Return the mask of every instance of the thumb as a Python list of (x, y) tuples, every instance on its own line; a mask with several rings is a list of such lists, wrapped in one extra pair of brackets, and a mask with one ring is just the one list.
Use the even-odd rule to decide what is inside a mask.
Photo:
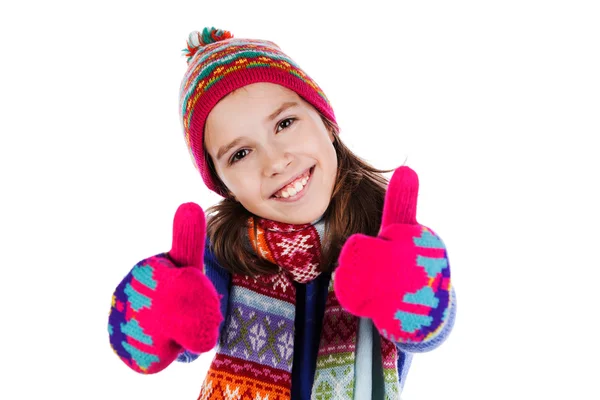
[(180, 205), (175, 213), (173, 225), (173, 236), (172, 247), (169, 253), (170, 258), (176, 265), (181, 267), (188, 266), (199, 268), (203, 268), (203, 261), (205, 242), (205, 217), (202, 209), (197, 203), (189, 202)]
[(401, 166), (395, 171), (390, 180), (385, 197), (382, 221), (382, 228), (386, 227), (392, 224), (417, 224), (416, 218), (417, 202), (419, 183), (418, 177), (415, 171), (406, 166)]

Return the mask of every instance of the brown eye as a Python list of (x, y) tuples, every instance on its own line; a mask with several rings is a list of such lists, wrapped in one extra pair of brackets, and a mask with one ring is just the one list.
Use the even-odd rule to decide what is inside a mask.
[(244, 158), (247, 154), (244, 153), (248, 151), (249, 150), (244, 149), (242, 150), (240, 150), (235, 153), (230, 160), (230, 165), (235, 163), (236, 162), (237, 162)]
[(277, 131), (278, 132), (289, 127), (293, 124), (296, 119), (297, 118), (286, 118), (279, 123)]

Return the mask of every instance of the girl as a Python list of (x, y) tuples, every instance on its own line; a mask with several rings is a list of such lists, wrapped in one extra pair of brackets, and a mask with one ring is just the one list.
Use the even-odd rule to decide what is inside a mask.
[(148, 374), (161, 371), (173, 361), (191, 361), (218, 344), (217, 351), (200, 393), (199, 399), (399, 399), (413, 353), (434, 350), (452, 330), (456, 307), (445, 246), (433, 231), (416, 223), (417, 175), (407, 167), (397, 169), (388, 184), (381, 171), (364, 163), (342, 144), (333, 110), (319, 86), (271, 41), (236, 39), (227, 31), (205, 28), (202, 33), (192, 32), (187, 43), (188, 69), (181, 84), (180, 107), (186, 144), (206, 186), (225, 198), (207, 211), (206, 238), (204, 212), (196, 203), (182, 204), (175, 214), (172, 250), (137, 263), (114, 292), (109, 320), (110, 343), (114, 351), (132, 370)]

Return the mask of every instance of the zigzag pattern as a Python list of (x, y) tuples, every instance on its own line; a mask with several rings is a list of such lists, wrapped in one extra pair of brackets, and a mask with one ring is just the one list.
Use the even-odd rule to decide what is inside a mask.
[[(406, 293), (402, 299), (406, 307), (414, 306), (410, 309), (398, 309), (393, 317), (400, 321), (402, 329), (412, 341), (417, 342), (427, 341), (431, 337), (437, 334), (442, 327), (447, 315), (450, 298), (450, 270), (445, 245), (429, 228), (422, 226), (420, 236), (416, 236), (412, 239), (418, 251), (416, 265), (423, 268), (428, 279), (426, 286), (412, 293)], [(397, 340), (394, 336), (390, 335), (391, 340)], [(417, 312), (413, 310), (425, 310), (425, 312)], [(388, 333), (384, 331), (385, 336)]]
[(317, 369), (311, 399), (318, 400), (354, 399), (354, 375), (352, 366), (353, 362), (352, 364), (343, 366), (324, 368)]
[(395, 344), (384, 338), (381, 339), (382, 359), (383, 368), (384, 388), (384, 400), (399, 400), (401, 391), (398, 379), (397, 361), (398, 363), (398, 350)]
[(145, 373), (156, 363), (160, 361), (157, 355), (153, 354), (153, 338), (146, 334), (136, 318), (138, 312), (152, 307), (152, 293), (156, 290), (158, 283), (153, 277), (154, 268), (146, 263), (146, 259), (136, 264), (115, 290), (112, 299), (108, 328), (110, 337), (110, 343), (113, 350), (127, 365), (138, 372)]
[(254, 379), (245, 377), (241, 377), (235, 374), (222, 371), (217, 372), (211, 370), (207, 375), (201, 390), (198, 400), (290, 400), (290, 394), (289, 389), (276, 385), (270, 384)]
[(356, 350), (356, 344), (359, 320), (342, 309), (334, 292), (332, 279), (329, 286), (320, 344), (317, 360), (317, 368), (311, 398), (316, 399), (352, 399), (354, 391), (354, 366)]
[[(233, 275), (230, 294), (228, 315), (216, 355), (204, 384), (199, 398), (205, 400), (234, 398), (238, 399), (289, 399), (294, 346), (295, 301), (296, 291), (290, 277), (300, 278), (300, 274), (290, 273), (280, 273), (273, 276), (256, 279)], [(354, 398), (354, 372), (359, 319), (341, 308), (334, 291), (332, 278), (328, 290), (311, 399), (323, 399), (338, 400)], [(252, 219), (248, 225), (249, 239), (258, 255), (275, 263), (285, 270), (281, 263), (285, 263), (292, 270), (309, 266), (316, 269), (320, 260), (320, 239), (316, 229), (310, 224), (300, 226), (276, 223), (272, 226), (263, 220), (258, 220), (256, 238)], [(398, 355), (396, 345), (382, 338), (381, 345), (386, 399), (395, 400), (399, 398), (399, 387), (397, 365)]]
[(180, 88), (181, 107), (180, 112), (182, 118), (186, 143), (190, 146), (190, 126), (194, 108), (203, 94), (209, 90), (213, 85), (231, 73), (244, 69), (250, 69), (259, 67), (277, 70), (289, 75), (291, 79), (298, 79), (304, 84), (309, 86), (329, 105), (329, 101), (319, 86), (290, 58), (285, 54), (273, 43), (269, 41), (231, 38), (209, 44), (200, 48), (197, 54), (190, 60), (193, 66), (189, 68), (185, 75)]

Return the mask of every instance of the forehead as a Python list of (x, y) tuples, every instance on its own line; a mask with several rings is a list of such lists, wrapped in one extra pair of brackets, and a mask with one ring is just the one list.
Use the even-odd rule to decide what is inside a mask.
[(295, 101), (302, 107), (306, 107), (306, 104), (300, 96), (293, 91), (285, 87), (271, 83), (260, 82), (248, 85), (238, 89), (225, 97), (212, 109), (207, 118), (205, 129), (205, 142), (207, 146), (213, 142), (220, 142), (228, 140), (232, 135), (237, 136), (244, 134), (244, 129), (253, 124), (262, 124), (269, 115), (285, 102)]
[(219, 119), (223, 114), (227, 114), (233, 112), (244, 114), (244, 111), (253, 110), (260, 110), (265, 107), (277, 105), (284, 101), (299, 99), (299, 96), (293, 91), (285, 87), (271, 83), (260, 82), (248, 85), (238, 89), (225, 97), (214, 107), (208, 117), (210, 119)]

